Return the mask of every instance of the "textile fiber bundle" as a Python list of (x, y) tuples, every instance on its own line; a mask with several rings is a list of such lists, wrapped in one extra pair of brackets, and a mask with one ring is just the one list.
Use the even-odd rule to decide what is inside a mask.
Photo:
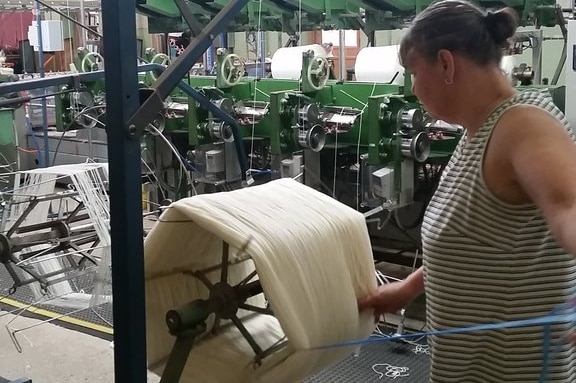
[[(376, 289), (375, 271), (369, 236), (363, 215), (324, 194), (290, 179), (280, 179), (262, 185), (229, 192), (200, 195), (175, 202), (164, 213), (145, 241), (145, 249), (148, 356), (150, 369), (161, 376), (175, 339), (168, 331), (165, 321), (166, 312), (198, 299), (208, 299), (209, 290), (194, 273), (209, 269), (203, 275), (214, 284), (220, 281), (220, 269), (213, 267), (221, 264), (223, 243), (227, 243), (230, 249), (228, 283), (233, 285), (242, 281), (255, 270), (264, 293), (249, 299), (251, 305), (272, 308), (273, 316), (240, 309), (237, 315), (263, 351), (287, 339), (286, 346), (266, 357), (259, 364), (253, 363), (255, 353), (236, 326), (222, 322), (218, 332), (200, 338), (193, 348), (180, 382), (217, 383), (294, 383), (339, 361), (355, 350), (348, 347), (312, 350), (316, 347), (368, 337), (374, 328), (374, 318), (370, 312), (359, 314), (356, 299)], [(209, 333), (215, 320), (212, 314), (207, 323)]]

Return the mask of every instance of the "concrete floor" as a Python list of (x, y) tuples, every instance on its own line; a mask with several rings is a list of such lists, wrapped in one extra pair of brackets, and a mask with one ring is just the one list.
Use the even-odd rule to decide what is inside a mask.
[[(17, 334), (22, 348), (22, 353), (18, 352), (5, 328), (0, 328), (0, 380), (4, 379), (11, 380), (24, 377), (32, 379), (33, 383), (61, 383), (72, 382), (109, 383), (114, 382), (113, 351), (110, 341), (48, 323), (45, 323)], [(34, 319), (18, 317), (9, 326), (14, 329), (23, 328), (41, 322)], [(0, 326), (4, 327), (14, 318), (13, 314), (0, 317)], [(149, 372), (148, 383), (157, 383), (160, 379)]]

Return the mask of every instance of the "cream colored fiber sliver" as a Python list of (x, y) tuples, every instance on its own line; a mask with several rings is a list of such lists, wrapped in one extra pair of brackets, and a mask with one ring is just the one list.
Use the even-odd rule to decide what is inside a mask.
[[(263, 350), (282, 340), (285, 334), (289, 345), (264, 360), (259, 367), (251, 363), (255, 354), (235, 326), (229, 326), (215, 336), (200, 340), (193, 349), (183, 374), (181, 382), (214, 383), (247, 382), (270, 383), (294, 383), (341, 360), (353, 351), (350, 347), (310, 350), (318, 346), (354, 340), (369, 336), (375, 326), (371, 313), (358, 314), (356, 299), (376, 289), (375, 271), (370, 242), (364, 218), (362, 214), (319, 192), (290, 179), (281, 179), (262, 185), (229, 192), (201, 195), (178, 201), (170, 206), (145, 240), (146, 288), (149, 368), (160, 375), (175, 341), (165, 326), (165, 312), (196, 299), (207, 299), (208, 291), (198, 280), (185, 272), (202, 270), (221, 263), (223, 240), (230, 245), (230, 258), (234, 259), (242, 247), (252, 259), (231, 265), (229, 269), (229, 284), (238, 283), (256, 269), (267, 300), (274, 312), (274, 317), (241, 310), (238, 315)], [(250, 299), (251, 304), (264, 306), (263, 294)], [(220, 274), (218, 270), (206, 276), (214, 283), (219, 281)], [(209, 318), (208, 329), (212, 326), (213, 318)]]

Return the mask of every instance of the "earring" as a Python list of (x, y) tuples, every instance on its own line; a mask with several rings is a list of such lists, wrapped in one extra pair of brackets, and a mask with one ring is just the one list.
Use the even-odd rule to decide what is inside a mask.
[(451, 79), (445, 79), (445, 84), (449, 85), (453, 84), (453, 80)]

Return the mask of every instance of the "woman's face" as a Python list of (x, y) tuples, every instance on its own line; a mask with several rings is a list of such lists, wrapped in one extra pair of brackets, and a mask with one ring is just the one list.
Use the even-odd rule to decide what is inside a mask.
[(452, 69), (446, 67), (450, 65), (439, 57), (435, 62), (428, 59), (419, 54), (415, 51), (411, 50), (407, 58), (406, 68), (412, 76), (412, 91), (422, 104), (425, 110), (434, 118), (449, 121), (451, 113), (454, 109), (454, 98), (453, 77), (449, 75)]

